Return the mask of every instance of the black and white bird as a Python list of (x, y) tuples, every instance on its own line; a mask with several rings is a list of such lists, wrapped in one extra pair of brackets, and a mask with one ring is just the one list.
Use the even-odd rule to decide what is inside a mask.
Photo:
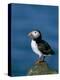
[(31, 32), (27, 35), (32, 39), (31, 43), (31, 47), (34, 53), (35, 53), (39, 56), (39, 60), (42, 61), (44, 61), (45, 56), (53, 55), (54, 53), (54, 52), (48, 43), (42, 39), (42, 36), (40, 31), (38, 30), (36, 30)]

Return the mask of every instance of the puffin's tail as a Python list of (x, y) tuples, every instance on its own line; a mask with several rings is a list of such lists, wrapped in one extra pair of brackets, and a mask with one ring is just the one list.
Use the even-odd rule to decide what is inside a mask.
[(51, 54), (52, 55), (56, 54), (55, 53), (52, 49)]

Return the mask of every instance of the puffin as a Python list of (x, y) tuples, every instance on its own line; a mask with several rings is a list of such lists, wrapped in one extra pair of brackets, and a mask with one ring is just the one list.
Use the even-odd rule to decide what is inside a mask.
[(36, 30), (29, 32), (28, 35), (31, 39), (31, 47), (33, 51), (33, 52), (39, 56), (39, 60), (40, 62), (44, 62), (46, 56), (50, 56), (54, 54), (54, 52), (50, 45), (49, 45), (47, 41), (46, 43), (46, 41), (42, 39), (42, 35), (40, 31), (39, 30)]

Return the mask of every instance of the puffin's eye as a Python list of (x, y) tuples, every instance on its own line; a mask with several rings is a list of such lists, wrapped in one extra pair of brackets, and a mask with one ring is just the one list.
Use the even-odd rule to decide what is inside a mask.
[(36, 32), (35, 31), (35, 33), (36, 33)]

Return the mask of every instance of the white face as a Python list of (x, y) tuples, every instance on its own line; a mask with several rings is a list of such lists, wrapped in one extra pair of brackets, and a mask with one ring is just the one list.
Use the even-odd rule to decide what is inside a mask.
[(40, 35), (41, 34), (37, 31), (32, 31), (32, 34), (34, 38), (38, 38)]
[(29, 36), (33, 39), (35, 39), (39, 37), (40, 35), (41, 34), (37, 31), (33, 31), (29, 33)]

